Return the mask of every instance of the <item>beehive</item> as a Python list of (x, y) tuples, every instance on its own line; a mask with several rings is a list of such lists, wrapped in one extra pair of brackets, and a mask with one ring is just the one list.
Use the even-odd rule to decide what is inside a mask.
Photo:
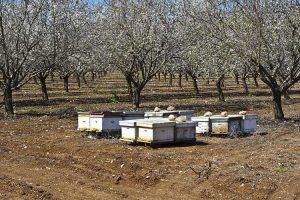
[(137, 140), (138, 136), (138, 126), (137, 128), (136, 123), (138, 120), (142, 120), (144, 119), (140, 119), (136, 120), (131, 120), (119, 121), (119, 125), (121, 126), (121, 140), (129, 142), (135, 142)]
[(174, 142), (174, 130), (175, 122), (172, 122), (167, 119), (153, 119), (149, 120), (145, 120), (137, 121), (136, 125), (138, 126), (138, 136), (137, 141), (147, 143), (170, 143)]
[(77, 129), (81, 131), (85, 131), (90, 129), (90, 112), (78, 112), (78, 127)]
[(207, 117), (202, 116), (198, 117), (192, 117), (191, 119), (192, 121), (197, 122), (196, 131), (196, 133), (202, 134), (206, 133), (210, 133), (211, 131), (211, 124), (210, 117)]
[(174, 141), (177, 142), (194, 141), (196, 140), (196, 122), (188, 121), (190, 122), (176, 122), (174, 136)]
[(257, 115), (243, 115), (242, 117), (243, 119), (241, 124), (241, 128), (243, 133), (252, 133), (256, 132), (257, 122)]
[(90, 131), (102, 132), (103, 131), (120, 131), (121, 129), (120, 124), (119, 126), (119, 122), (120, 120), (121, 122), (123, 113), (121, 112), (92, 112), (90, 115)]
[(191, 119), (194, 111), (192, 110), (178, 110), (178, 114), (182, 116), (186, 116), (186, 118), (189, 122)]
[(218, 134), (237, 133), (241, 132), (241, 127), (242, 117), (240, 116), (229, 116), (225, 117), (219, 116), (211, 116), (210, 118), (212, 126), (212, 133)]

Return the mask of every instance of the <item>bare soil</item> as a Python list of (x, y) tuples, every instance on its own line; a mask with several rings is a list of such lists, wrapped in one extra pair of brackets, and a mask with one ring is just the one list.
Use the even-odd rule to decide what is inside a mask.
[[(174, 78), (174, 86), (169, 86), (167, 82), (153, 80), (143, 93), (142, 110), (152, 110), (155, 106), (166, 107), (171, 104), (180, 109), (195, 109), (195, 115), (199, 115), (209, 110), (216, 113), (227, 110), (230, 114), (243, 110), (259, 115), (258, 132), (248, 137), (236, 138), (229, 138), (225, 136), (197, 136), (196, 144), (183, 144), (158, 146), (154, 148), (142, 145), (129, 145), (114, 139), (100, 139), (92, 140), (76, 130), (77, 122), (76, 111), (85, 110), (131, 110), (131, 104), (128, 100), (125, 83), (119, 74), (113, 74), (89, 83), (90, 87), (84, 86), (78, 90), (74, 78), (71, 82), (69, 93), (64, 93), (62, 81), (48, 82), (50, 98), (49, 102), (41, 101), (38, 85), (31, 83), (14, 93), (17, 116), (8, 119), (0, 118), (0, 199), (164, 199), (283, 199), (300, 200), (300, 102), (298, 86), (291, 90), (291, 100), (284, 100), (284, 110), (288, 120), (284, 122), (272, 121), (272, 105), (269, 91), (261, 82), (259, 88), (255, 88), (253, 82), (248, 83), (252, 95), (244, 96), (242, 86), (236, 85), (231, 79), (226, 80), (225, 91), (227, 102), (218, 102), (213, 82), (209, 85), (200, 82), (201, 94), (200, 98), (193, 95), (193, 89), (190, 82), (183, 81), (183, 88), (178, 88)], [(114, 104), (109, 99), (114, 91), (120, 96), (120, 103)]]

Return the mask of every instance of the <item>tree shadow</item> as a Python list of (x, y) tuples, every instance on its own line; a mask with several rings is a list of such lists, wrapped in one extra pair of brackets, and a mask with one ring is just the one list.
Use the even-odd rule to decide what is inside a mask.
[(165, 148), (178, 148), (194, 146), (205, 146), (210, 144), (202, 141), (193, 141), (191, 142), (178, 142), (172, 143), (150, 144), (139, 142), (130, 144), (130, 145), (135, 146), (141, 146), (150, 147), (154, 149)]

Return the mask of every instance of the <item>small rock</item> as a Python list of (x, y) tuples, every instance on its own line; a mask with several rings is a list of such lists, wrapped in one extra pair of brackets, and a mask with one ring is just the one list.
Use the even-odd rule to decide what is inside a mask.
[(175, 110), (175, 107), (171, 106), (168, 106), (167, 111), (171, 111)]
[(160, 108), (159, 107), (155, 107), (154, 112), (160, 112)]
[(240, 111), (239, 114), (242, 115), (246, 115), (247, 113), (247, 111)]
[(175, 121), (176, 118), (175, 117), (172, 113), (171, 116), (170, 114), (168, 118), (169, 120), (170, 121)]
[(119, 183), (122, 179), (122, 177), (121, 176), (117, 176), (115, 180), (115, 184), (119, 184)]
[(203, 115), (206, 117), (212, 116), (212, 112), (207, 112)]
[(180, 116), (176, 118), (175, 121), (178, 122), (186, 122), (187, 118), (186, 120), (186, 116)]
[(228, 114), (225, 110), (224, 112), (221, 112), (221, 116), (226, 117), (228, 116)]

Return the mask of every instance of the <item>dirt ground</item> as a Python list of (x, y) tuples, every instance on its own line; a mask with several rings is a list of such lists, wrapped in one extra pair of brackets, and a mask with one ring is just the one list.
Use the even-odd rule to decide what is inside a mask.
[[(91, 140), (76, 130), (77, 122), (76, 111), (85, 110), (123, 110), (130, 109), (131, 105), (126, 95), (126, 87), (124, 81), (116, 73), (105, 78), (101, 78), (94, 83), (90, 82), (90, 87), (84, 86), (78, 90), (74, 81), (70, 84), (71, 90), (68, 94), (62, 91), (62, 81), (49, 82), (50, 99), (48, 103), (41, 100), (38, 86), (32, 83), (14, 94), (17, 115), (9, 119), (0, 118), (0, 199), (164, 199), (283, 199), (300, 200), (300, 99), (297, 86), (291, 92), (291, 100), (284, 100), (284, 111), (289, 120), (282, 122), (272, 120), (271, 98), (268, 90), (260, 82), (260, 88), (255, 88), (252, 82), (249, 84), (251, 95), (245, 96), (241, 87), (230, 81), (226, 81), (225, 92), (227, 101), (223, 103), (218, 102), (214, 88), (214, 82), (207, 86), (200, 82), (201, 97), (195, 97), (190, 82), (183, 81), (184, 88), (178, 88), (175, 81), (172, 87), (166, 82), (152, 81), (143, 94), (142, 110), (151, 110), (156, 106), (164, 107), (171, 105), (183, 109), (194, 109), (197, 116), (208, 110), (216, 113), (226, 110), (230, 113), (236, 113), (241, 109), (259, 115), (257, 133), (248, 137), (234, 138), (211, 136), (198, 136), (195, 144), (170, 145), (153, 148), (142, 145), (129, 145), (116, 140), (101, 139)], [(114, 91), (120, 96), (120, 103), (112, 104), (109, 98)]]

